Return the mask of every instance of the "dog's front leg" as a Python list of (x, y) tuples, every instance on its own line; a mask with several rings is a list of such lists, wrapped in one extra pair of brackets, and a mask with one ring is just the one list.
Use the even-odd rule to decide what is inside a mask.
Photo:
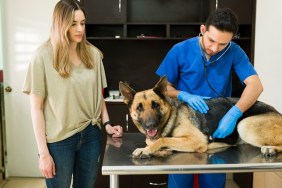
[(162, 138), (160, 138), (156, 140), (146, 139), (146, 144), (148, 145), (144, 148), (137, 148), (132, 154), (134, 159), (135, 158), (148, 158), (151, 156), (164, 157), (169, 155), (172, 154), (172, 151), (164, 148), (167, 148), (164, 144), (162, 140)]
[(148, 147), (150, 146), (148, 146), (144, 148), (138, 148), (134, 150), (132, 154), (133, 158), (149, 158), (151, 156), (151, 152), (150, 154)]
[(162, 153), (159, 151), (166, 151), (163, 149), (166, 149), (183, 152), (197, 152), (202, 153), (206, 151), (208, 147), (207, 146), (207, 141), (203, 139), (202, 140), (198, 138), (196, 139), (192, 136), (190, 137), (165, 137), (157, 139), (154, 143), (150, 142), (150, 143), (151, 144), (144, 148), (140, 148), (136, 149), (133, 153), (133, 157), (143, 158), (148, 157), (153, 155), (156, 156), (164, 156), (169, 154), (167, 153)]

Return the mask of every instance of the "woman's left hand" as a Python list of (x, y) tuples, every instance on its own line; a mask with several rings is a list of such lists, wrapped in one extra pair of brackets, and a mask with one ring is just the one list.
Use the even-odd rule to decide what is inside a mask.
[(119, 125), (113, 126), (109, 125), (108, 124), (105, 128), (108, 134), (112, 135), (112, 137), (122, 137), (123, 132), (123, 128)]

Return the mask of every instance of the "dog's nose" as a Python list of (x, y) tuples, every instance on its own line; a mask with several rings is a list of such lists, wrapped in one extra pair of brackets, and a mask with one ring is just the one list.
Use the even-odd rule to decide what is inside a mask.
[(146, 128), (153, 128), (157, 126), (157, 121), (154, 119), (151, 118), (147, 120), (145, 124)]

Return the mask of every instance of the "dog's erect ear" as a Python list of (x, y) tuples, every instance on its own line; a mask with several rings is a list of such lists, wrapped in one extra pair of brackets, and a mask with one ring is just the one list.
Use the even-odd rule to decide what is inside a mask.
[(132, 100), (133, 100), (134, 96), (136, 93), (137, 92), (133, 89), (127, 84), (121, 81), (119, 83), (119, 90), (122, 95), (124, 98), (124, 103), (127, 104)]
[(164, 77), (161, 77), (157, 84), (154, 86), (153, 91), (158, 94), (161, 95), (166, 95), (167, 87), (167, 80), (166, 76), (162, 76)]

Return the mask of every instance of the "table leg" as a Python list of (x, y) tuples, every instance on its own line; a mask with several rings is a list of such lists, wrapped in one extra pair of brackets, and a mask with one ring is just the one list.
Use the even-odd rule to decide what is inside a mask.
[(119, 188), (119, 179), (118, 175), (110, 175), (110, 188)]

